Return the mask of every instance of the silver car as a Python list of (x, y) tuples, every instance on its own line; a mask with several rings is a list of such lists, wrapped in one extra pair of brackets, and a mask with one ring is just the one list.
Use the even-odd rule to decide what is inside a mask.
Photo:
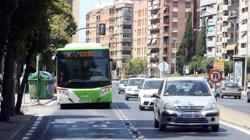
[(219, 109), (215, 97), (211, 91), (211, 89), (208, 84), (203, 78), (191, 77), (172, 77), (164, 80), (163, 86), (159, 93), (153, 95), (156, 99), (154, 105), (154, 127), (159, 129), (160, 131), (165, 130), (166, 126), (170, 125), (179, 126), (202, 126), (204, 127), (211, 126), (213, 132), (217, 132), (219, 129)]
[(225, 96), (232, 96), (236, 99), (239, 98), (237, 99), (241, 99), (241, 89), (239, 85), (237, 83), (233, 82), (223, 82), (220, 87), (219, 90), (220, 97), (223, 98)]
[(119, 95), (120, 94), (125, 92), (125, 89), (128, 83), (128, 80), (121, 80), (119, 81), (118, 90)]

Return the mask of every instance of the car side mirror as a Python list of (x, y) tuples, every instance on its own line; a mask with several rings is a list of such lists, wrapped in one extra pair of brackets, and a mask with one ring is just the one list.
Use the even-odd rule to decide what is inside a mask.
[(161, 97), (156, 93), (154, 93), (152, 97), (159, 98)]
[(142, 87), (140, 86), (138, 86), (138, 89), (142, 89)]
[(127, 84), (124, 84), (124, 86), (127, 86)]

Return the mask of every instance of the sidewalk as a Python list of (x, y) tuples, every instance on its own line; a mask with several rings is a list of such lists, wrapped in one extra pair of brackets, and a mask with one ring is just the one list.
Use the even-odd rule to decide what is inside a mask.
[[(0, 122), (0, 139), (7, 140), (13, 140), (19, 136), (18, 134), (23, 133), (21, 132), (25, 130), (25, 128), (29, 128), (29, 127), (35, 120), (36, 116), (30, 115), (15, 115), (15, 116), (10, 118), (10, 122), (6, 123), (4, 122)], [(38, 103), (36, 99), (30, 99), (30, 95), (28, 94), (24, 94), (23, 99), (22, 106), (21, 110), (25, 113), (26, 112), (25, 110), (29, 108), (31, 106), (41, 105), (45, 105), (56, 99), (54, 96), (52, 99), (46, 99), (40, 100), (40, 103)]]
[(246, 113), (242, 112), (232, 109), (225, 107), (220, 105), (220, 118), (221, 120), (234, 125), (245, 128), (246, 129), (250, 130), (250, 115)]

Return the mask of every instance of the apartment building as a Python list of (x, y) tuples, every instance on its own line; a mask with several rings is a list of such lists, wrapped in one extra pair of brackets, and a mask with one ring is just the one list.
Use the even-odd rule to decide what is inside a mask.
[[(79, 11), (80, 6), (79, 8), (80, 4), (80, 0), (67, 0), (70, 5), (71, 5), (72, 9), (72, 14), (74, 18), (75, 24), (76, 22), (77, 27), (79, 27), (80, 20), (79, 16), (80, 10)], [(79, 32), (76, 32), (75, 36), (74, 34), (72, 38), (72, 43), (76, 43), (79, 42)]]
[(139, 1), (134, 3), (133, 18), (134, 16), (133, 25), (133, 39), (132, 56), (134, 58), (138, 58), (147, 59), (147, 36), (148, 18), (148, 12), (147, 1), (145, 0), (143, 1)]
[[(147, 41), (148, 49), (148, 62), (149, 75), (160, 76), (160, 72), (159, 71), (158, 66), (160, 62), (165, 61), (169, 64), (169, 72), (174, 73), (176, 69), (176, 54), (179, 46), (183, 38), (185, 30), (185, 19), (187, 12), (191, 11), (197, 12), (197, 8), (195, 11), (194, 7), (198, 8), (199, 5), (194, 6), (194, 4), (199, 4), (199, 2), (192, 0), (149, 0), (148, 3), (148, 43)], [(193, 18), (197, 21), (195, 17)], [(200, 23), (195, 23), (198, 24)]]
[(249, 13), (250, 1), (248, 0), (239, 0), (239, 32), (239, 39), (237, 48), (238, 50), (238, 55), (240, 55), (242, 56), (247, 54), (248, 56), (250, 52), (249, 32), (250, 32), (249, 25), (250, 16)]
[(239, 1), (231, 0), (218, 0), (217, 3), (218, 6), (217, 11), (217, 17), (218, 15), (216, 27), (217, 39), (216, 43), (217, 53), (216, 55), (218, 60), (232, 60), (232, 57), (235, 53), (236, 55), (236, 46), (238, 38), (237, 37), (237, 27), (238, 15), (238, 11)]
[(207, 37), (206, 39), (207, 51), (205, 56), (208, 57), (217, 57), (217, 54), (215, 50), (217, 50), (216, 45), (216, 35), (217, 30), (216, 26), (218, 21), (217, 18), (217, 13), (218, 5), (217, 0), (201, 0), (200, 3), (200, 17), (201, 19), (205, 19), (205, 25), (207, 29)]
[(113, 73), (119, 75), (123, 75), (125, 72), (126, 64), (126, 60), (131, 59), (132, 51), (131, 53), (132, 43), (132, 28), (133, 6), (133, 2), (129, 1), (118, 1), (116, 2), (107, 4), (89, 12), (86, 16), (86, 27), (95, 27), (100, 23), (106, 23), (106, 34), (105, 36), (101, 36), (97, 34), (97, 30), (95, 28), (91, 28), (86, 30), (86, 42), (97, 42), (109, 47), (110, 49), (110, 54), (111, 58), (115, 61), (117, 65), (117, 70)]

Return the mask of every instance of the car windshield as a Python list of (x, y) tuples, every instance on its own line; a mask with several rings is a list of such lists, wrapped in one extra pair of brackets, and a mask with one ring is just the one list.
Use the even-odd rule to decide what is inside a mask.
[(225, 83), (225, 87), (232, 88), (238, 88), (239, 87), (237, 83)]
[(208, 89), (208, 88), (204, 82), (196, 80), (177, 80), (175, 81), (168, 81), (166, 86), (165, 87), (164, 96), (209, 96), (211, 95)]
[(142, 86), (142, 85), (144, 81), (144, 79), (130, 79), (129, 82), (128, 86)]
[(155, 81), (145, 81), (143, 89), (159, 89), (160, 88), (163, 81), (161, 80), (157, 81), (153, 80)]
[(120, 84), (125, 85), (127, 85), (128, 81), (129, 80), (120, 80)]

